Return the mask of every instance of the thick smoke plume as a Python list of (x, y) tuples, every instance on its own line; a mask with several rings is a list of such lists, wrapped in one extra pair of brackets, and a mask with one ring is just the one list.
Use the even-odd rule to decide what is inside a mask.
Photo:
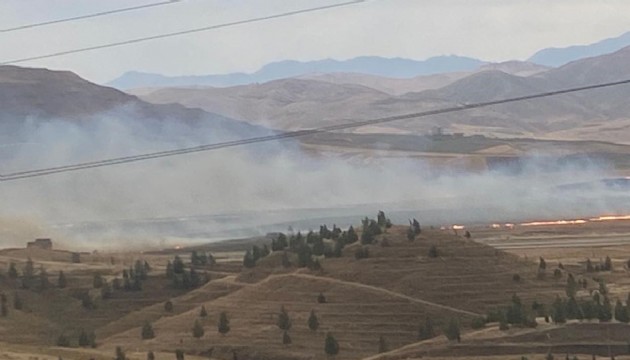
[[(186, 238), (201, 240), (219, 237), (249, 235), (284, 229), (291, 224), (299, 228), (315, 227), (318, 222), (337, 221), (339, 226), (355, 223), (364, 215), (374, 215), (379, 208), (388, 211), (395, 221), (404, 222), (412, 215), (426, 224), (450, 224), (464, 222), (494, 222), (596, 215), (627, 210), (615, 191), (596, 185), (587, 192), (582, 189), (561, 188), (567, 184), (589, 182), (612, 176), (612, 171), (604, 164), (585, 163), (550, 166), (546, 157), (533, 155), (517, 173), (510, 171), (490, 171), (438, 170), (418, 160), (374, 158), (368, 161), (361, 157), (348, 160), (332, 156), (305, 155), (296, 143), (284, 141), (182, 156), (0, 183), (2, 245), (15, 244), (36, 236), (59, 236), (89, 248), (99, 247), (100, 240), (107, 240), (106, 244), (127, 243), (131, 237), (139, 244), (165, 245), (168, 240)], [(193, 129), (173, 123), (156, 130), (125, 120), (105, 117), (89, 124), (76, 125), (65, 121), (51, 121), (23, 129), (19, 142), (0, 148), (3, 173), (176, 148), (224, 140), (208, 127)]]

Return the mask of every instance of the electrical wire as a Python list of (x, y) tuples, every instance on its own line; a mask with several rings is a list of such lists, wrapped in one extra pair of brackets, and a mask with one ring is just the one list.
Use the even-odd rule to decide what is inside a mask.
[(322, 133), (350, 129), (370, 125), (380, 124), (403, 120), (407, 120), (435, 115), (451, 113), (497, 105), (517, 102), (579, 92), (603, 88), (630, 84), (630, 79), (624, 80), (564, 89), (478, 103), (460, 105), (451, 107), (366, 120), (345, 123), (311, 129), (302, 130), (251, 138), (196, 146), (164, 151), (148, 153), (130, 156), (113, 158), (54, 167), (43, 168), (0, 175), (0, 181), (9, 181), (43, 176), (60, 173), (76, 171), (135, 162), (199, 152), (203, 152), (247, 145), (307, 136)]

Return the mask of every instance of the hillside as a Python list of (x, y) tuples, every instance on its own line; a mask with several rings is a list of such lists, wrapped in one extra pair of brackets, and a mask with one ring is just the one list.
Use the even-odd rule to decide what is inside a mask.
[(11, 66), (0, 66), (0, 125), (3, 130), (2, 136), (15, 136), (26, 126), (36, 126), (51, 120), (59, 120), (74, 124), (87, 125), (92, 121), (109, 117), (116, 118), (135, 125), (150, 125), (156, 129), (161, 125), (175, 124), (191, 126), (206, 126), (216, 129), (217, 133), (233, 134), (249, 134), (260, 133), (262, 129), (218, 115), (192, 109), (188, 109), (180, 105), (156, 105), (147, 103), (135, 97), (114, 89), (93, 84), (70, 72)]

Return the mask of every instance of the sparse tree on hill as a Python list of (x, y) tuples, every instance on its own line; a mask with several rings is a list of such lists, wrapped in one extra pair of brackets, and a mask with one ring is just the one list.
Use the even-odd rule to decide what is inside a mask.
[(78, 341), (78, 345), (81, 347), (90, 347), (95, 348), (96, 346), (96, 337), (94, 333), (93, 332), (89, 332), (89, 333), (84, 330), (82, 330), (79, 336)]
[(460, 342), (460, 328), (459, 321), (455, 318), (451, 318), (448, 325), (447, 326), (444, 331), (444, 333), (449, 340), (454, 341)]
[(319, 328), (319, 321), (316, 315), (314, 310), (312, 310), (309, 317), (308, 322), (308, 326), (310, 330), (315, 331)]
[(291, 320), (284, 306), (281, 306), (280, 312), (278, 316), (277, 325), (281, 330), (290, 330), (290, 329), (292, 325)]
[(623, 323), (627, 323), (630, 322), (630, 317), (628, 312), (628, 308), (622, 304), (621, 300), (617, 300), (615, 305), (614, 312), (614, 316), (616, 320)]
[(612, 271), (613, 267), (612, 265), (612, 261), (610, 257), (608, 256), (606, 256), (605, 261), (603, 266), (603, 270), (606, 271)]
[(127, 360), (125, 352), (124, 352), (120, 346), (117, 346), (115, 350), (115, 360)]
[(169, 300), (170, 301), (166, 301), (164, 305), (164, 310), (167, 312), (173, 312), (173, 303)]
[(431, 258), (435, 258), (439, 257), (439, 252), (436, 246), (435, 245), (431, 245), (431, 246), (428, 253), (428, 257)]
[(283, 251), (282, 258), (281, 257), (282, 266), (285, 268), (287, 268), (291, 266), (291, 264), (288, 253), (287, 251)]
[(327, 300), (324, 294), (320, 292), (317, 298), (317, 302), (321, 304), (326, 303), (327, 301)]
[(151, 323), (150, 324), (147, 320), (144, 324), (141, 331), (141, 338), (144, 340), (152, 339), (155, 337), (155, 333)]
[(16, 265), (13, 261), (9, 265), (8, 274), (9, 278), (13, 279), (17, 279), (19, 275), (17, 270)]
[(40, 289), (42, 290), (46, 290), (48, 289), (50, 285), (48, 277), (48, 274), (43, 266), (40, 266), (39, 279), (40, 285)]
[(415, 239), (416, 234), (415, 233), (412, 227), (410, 226), (407, 231), (407, 240), (411, 242), (413, 242)]
[(292, 342), (292, 340), (287, 331), (284, 331), (283, 334), (283, 344), (286, 345), (290, 345)]
[(565, 304), (565, 308), (566, 318), (569, 319), (578, 319), (583, 318), (583, 314), (581, 309), (575, 298), (576, 297), (569, 297), (566, 302)]
[(385, 337), (381, 335), (379, 338), (379, 342), (378, 353), (384, 353), (388, 351), (388, 346)]
[(22, 283), (23, 288), (28, 289), (32, 286), (33, 281), (34, 277), (34, 264), (30, 256), (27, 260), (27, 261), (23, 270), (23, 274)]
[(367, 246), (364, 246), (357, 248), (355, 252), (355, 259), (359, 260), (369, 258), (369, 249)]
[(586, 271), (589, 272), (593, 272), (595, 271), (591, 261), (590, 258), (587, 258), (586, 265)]
[(310, 247), (306, 244), (303, 244), (299, 246), (297, 251), (298, 255), (298, 266), (301, 267), (307, 267), (311, 265), (312, 259), (312, 251)]
[(604, 299), (602, 304), (599, 308), (598, 314), (598, 318), (600, 322), (607, 322), (611, 320), (613, 315), (612, 312), (612, 306), (608, 297), (604, 295)]
[(184, 360), (185, 356), (184, 351), (180, 349), (176, 349), (175, 353), (176, 357), (176, 360)]
[(167, 262), (166, 271), (166, 276), (168, 279), (172, 279), (174, 276), (174, 270), (172, 262), (170, 260)]
[(357, 242), (359, 240), (355, 230), (354, 230), (353, 226), (350, 226), (346, 234), (347, 239), (347, 243), (350, 244)]
[(577, 293), (577, 290), (578, 286), (573, 275), (574, 274), (569, 273), (567, 278), (566, 293), (568, 297), (575, 297)]
[(554, 358), (553, 354), (549, 352), (546, 356), (545, 359), (546, 360), (554, 360)]
[(222, 335), (226, 335), (230, 330), (230, 327), (228, 318), (226, 313), (225, 312), (221, 312), (218, 325), (218, 332), (222, 334)]
[(207, 313), (206, 309), (204, 305), (202, 305), (199, 316), (202, 317), (207, 317), (208, 314)]
[(562, 300), (558, 295), (552, 305), (552, 318), (555, 324), (561, 324), (566, 322), (566, 319), (565, 306)]
[(256, 260), (250, 250), (247, 250), (244, 256), (243, 261), (243, 266), (247, 268), (252, 268), (255, 266), (256, 262)]
[(200, 320), (195, 320), (195, 322), (192, 331), (193, 336), (198, 339), (202, 337), (204, 337), (203, 336), (205, 332), (203, 327), (199, 321)]
[(418, 339), (421, 340), (426, 340), (432, 338), (436, 336), (432, 319), (426, 316), (424, 324), (422, 324), (419, 328), (418, 335)]
[(147, 354), (147, 360), (155, 360), (155, 356), (153, 352), (154, 351), (149, 351)]
[(326, 334), (326, 335), (324, 348), (327, 355), (332, 356), (336, 355), (338, 354), (340, 349), (337, 341), (333, 335), (330, 332)]
[(562, 277), (562, 273), (560, 269), (556, 268), (553, 273), (554, 279), (558, 280), (559, 279)]
[(3, 317), (7, 317), (8, 315), (8, 311), (7, 298), (5, 294), (3, 293), (1, 294), (0, 295), (0, 316)]
[(172, 264), (173, 266), (173, 273), (176, 274), (182, 274), (184, 271), (184, 263), (181, 258), (177, 255), (176, 255), (174, 259)]
[(103, 285), (103, 280), (104, 282), (102, 275), (98, 273), (95, 273), (93, 277), (93, 287), (96, 289), (100, 289)]
[(63, 289), (67, 286), (67, 280), (65, 275), (63, 271), (60, 270), (59, 272), (58, 279), (58, 288)]
[(15, 310), (22, 310), (23, 308), (23, 302), (21, 298), (17, 292), (14, 293), (13, 302), (13, 306)]
[(420, 223), (414, 218), (411, 223), (411, 225), (413, 229), (415, 234), (417, 235), (421, 234), (421, 230)]
[(539, 260), (539, 269), (544, 270), (546, 270), (546, 260), (545, 262), (544, 258), (540, 257)]
[(62, 334), (57, 338), (56, 345), (56, 346), (61, 347), (68, 347), (70, 346), (70, 342), (68, 338), (64, 335)]

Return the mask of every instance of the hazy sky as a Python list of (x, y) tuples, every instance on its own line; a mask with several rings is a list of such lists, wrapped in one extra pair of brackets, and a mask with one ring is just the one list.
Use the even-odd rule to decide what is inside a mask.
[[(311, 60), (326, 58), (345, 59), (362, 55), (374, 55), (419, 59), (446, 54), (469, 56), (491, 61), (525, 59), (541, 48), (590, 43), (630, 31), (630, 0), (370, 0), (356, 5), (185, 36), (25, 63), (20, 65), (72, 70), (93, 81), (106, 82), (129, 70), (163, 73), (169, 75), (222, 73), (239, 71), (252, 72), (268, 62), (286, 59)], [(0, 62), (59, 51), (262, 16), (287, 11), (345, 1), (315, 0), (183, 0), (172, 5), (10, 33), (0, 33)], [(144, 4), (153, 1), (33, 0), (1, 0), (0, 5), (0, 28), (4, 28), (93, 12)]]

